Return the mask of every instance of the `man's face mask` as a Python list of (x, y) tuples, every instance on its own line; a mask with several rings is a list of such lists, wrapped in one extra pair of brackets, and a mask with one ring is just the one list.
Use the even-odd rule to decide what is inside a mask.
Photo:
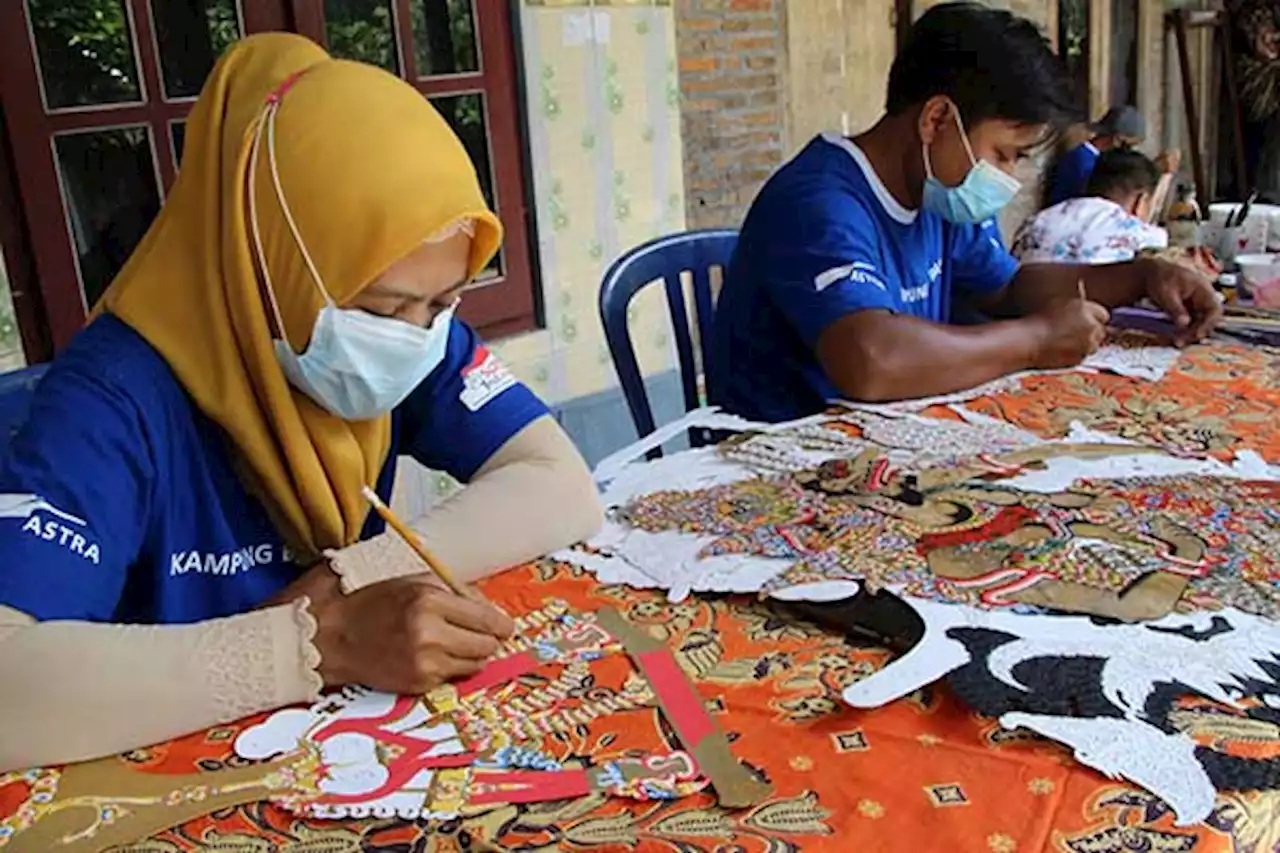
[(992, 218), (1014, 198), (1021, 188), (1021, 183), (1015, 178), (1005, 173), (987, 161), (976, 158), (957, 108), (952, 104), (952, 114), (960, 133), (960, 137), (972, 167), (962, 182), (954, 187), (947, 187), (933, 175), (928, 144), (922, 146), (926, 178), (923, 190), (922, 207), (951, 222), (959, 224), (976, 224)]

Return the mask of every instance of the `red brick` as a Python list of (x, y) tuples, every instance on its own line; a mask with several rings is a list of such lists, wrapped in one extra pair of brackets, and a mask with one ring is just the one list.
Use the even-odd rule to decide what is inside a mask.
[(741, 52), (776, 48), (778, 41), (777, 37), (769, 36), (755, 36), (753, 37), (743, 37), (734, 39), (730, 45), (730, 49), (736, 52)]
[(776, 92), (780, 84), (777, 74), (743, 74), (732, 77), (735, 86), (740, 90), (756, 92)]
[(730, 94), (737, 91), (739, 87), (736, 86), (731, 78), (725, 75), (705, 76), (699, 74), (696, 79), (682, 78), (681, 88), (683, 92), (697, 94), (722, 93)]
[(681, 27), (687, 30), (707, 31), (718, 30), (720, 26), (719, 18), (713, 17), (694, 17), (690, 16), (681, 20)]
[(769, 126), (780, 125), (781, 117), (776, 110), (758, 110), (750, 112), (744, 113), (740, 116), (742, 121), (748, 124), (760, 126)]
[(680, 58), (679, 63), (679, 67), (680, 71), (685, 73), (708, 72), (712, 72), (716, 70), (720, 67), (720, 60), (714, 56), (685, 56)]
[(682, 100), (682, 105), (681, 113), (687, 116), (692, 113), (713, 112), (717, 112), (723, 109), (723, 106), (718, 99), (710, 98), (686, 98)]

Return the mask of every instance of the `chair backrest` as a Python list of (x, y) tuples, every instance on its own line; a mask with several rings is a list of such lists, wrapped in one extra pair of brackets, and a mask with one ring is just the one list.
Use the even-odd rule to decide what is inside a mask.
[[(707, 370), (710, 356), (714, 303), (710, 274), (712, 267), (726, 268), (737, 242), (738, 233), (734, 229), (689, 231), (658, 238), (633, 249), (613, 263), (604, 276), (599, 296), (599, 309), (606, 338), (638, 435), (642, 437), (654, 431), (656, 427), (628, 326), (628, 307), (636, 294), (650, 284), (663, 283), (666, 295), (678, 355), (685, 409), (691, 410), (701, 405), (699, 390), (699, 366), (694, 355), (693, 329), (696, 327), (703, 371)], [(692, 282), (693, 312), (690, 316), (681, 275), (688, 271)], [(695, 446), (706, 440), (703, 436), (690, 435)]]
[(44, 364), (0, 374), (0, 450), (5, 449), (26, 420), (31, 400), (37, 386), (47, 369)]

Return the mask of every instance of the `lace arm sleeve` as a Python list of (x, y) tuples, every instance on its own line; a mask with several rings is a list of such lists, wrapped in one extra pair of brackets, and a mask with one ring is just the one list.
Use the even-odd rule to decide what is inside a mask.
[[(572, 442), (553, 419), (545, 416), (521, 430), (489, 459), (469, 485), (411, 525), (431, 551), (463, 582), (472, 582), (525, 561), (534, 559), (592, 536), (602, 524), (602, 510), (592, 476)], [(343, 591), (348, 593), (380, 581), (426, 571), (419, 557), (394, 534), (386, 533), (328, 555), (333, 570), (340, 576)]]
[(316, 627), (305, 598), (289, 604), (188, 626), (132, 626), (78, 622), (35, 622), (23, 613), (0, 606), (0, 721), (0, 771), (86, 760), (153, 744), (264, 710), (313, 699), (320, 691), (319, 656), (312, 643)]

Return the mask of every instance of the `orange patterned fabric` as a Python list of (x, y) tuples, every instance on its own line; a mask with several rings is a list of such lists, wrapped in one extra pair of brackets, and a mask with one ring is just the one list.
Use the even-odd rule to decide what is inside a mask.
[[(887, 657), (882, 649), (854, 647), (833, 635), (778, 619), (763, 604), (697, 600), (670, 605), (656, 594), (600, 585), (566, 567), (547, 564), (510, 572), (485, 584), (487, 593), (512, 612), (536, 609), (548, 598), (561, 598), (583, 611), (610, 605), (669, 645), (732, 741), (735, 754), (772, 781), (776, 795), (751, 811), (722, 811), (706, 793), (670, 802), (637, 803), (593, 797), (568, 802), (499, 807), (428, 832), (423, 824), (382, 819), (334, 823), (301, 819), (263, 803), (224, 811), (120, 849), (117, 853), (221, 853), (232, 850), (248, 853), (429, 853), (433, 851), (661, 851), (665, 853), (791, 853), (795, 851), (935, 851), (1104, 853), (1137, 850), (1206, 853), (1272, 850), (1279, 839), (1272, 815), (1280, 805), (1280, 795), (1225, 798), (1209, 826), (1177, 828), (1159, 800), (1083, 768), (1056, 745), (1001, 731), (994, 722), (969, 712), (941, 686), (870, 713), (849, 708), (838, 697), (843, 687), (875, 670)], [(239, 761), (231, 756), (234, 736), (252, 720), (125, 756), (137, 768), (160, 773), (214, 771)], [(606, 759), (631, 748), (650, 750), (666, 738), (652, 710), (602, 718), (563, 739), (564, 752)], [(0, 808), (20, 798), (0, 791)]]
[[(550, 599), (562, 599), (581, 611), (612, 607), (668, 645), (731, 740), (735, 755), (771, 781), (776, 794), (762, 805), (738, 813), (721, 810), (707, 792), (676, 801), (638, 803), (595, 796), (567, 802), (498, 807), (428, 830), (425, 824), (384, 819), (333, 823), (301, 819), (264, 803), (223, 811), (121, 849), (117, 853), (433, 853), (437, 851), (654, 851), (658, 853), (930, 852), (1053, 853), (1269, 853), (1280, 849), (1280, 792), (1222, 796), (1209, 822), (1178, 828), (1162, 802), (1133, 786), (1115, 783), (1076, 763), (1060, 746), (1003, 730), (968, 710), (942, 685), (878, 710), (860, 712), (841, 703), (841, 689), (881, 667), (888, 653), (776, 618), (765, 604), (717, 599), (667, 603), (660, 594), (600, 585), (593, 578), (563, 565), (546, 563), (509, 572), (483, 584), (488, 595), (513, 613), (533, 611)], [(1220, 455), (1250, 447), (1280, 462), (1280, 350), (1218, 346), (1192, 348), (1160, 383), (1140, 382), (1107, 375), (1065, 374), (1027, 378), (1020, 390), (970, 402), (971, 407), (1046, 435), (1063, 435), (1075, 419), (1093, 428), (1181, 450)], [(672, 735), (652, 709), (606, 716), (560, 737), (561, 756), (605, 760), (670, 744)], [(250, 720), (124, 756), (137, 769), (161, 773), (213, 772), (238, 763), (231, 743)], [(31, 792), (19, 782), (0, 787), (0, 829)], [(1280, 735), (1272, 730), (1244, 733), (1260, 757), (1276, 754)]]
[(968, 402), (968, 408), (999, 418), (1046, 437), (1065, 436), (1074, 420), (1094, 429), (1179, 452), (1229, 457), (1236, 450), (1253, 449), (1272, 462), (1280, 462), (1280, 420), (1274, 416), (1280, 406), (1280, 348), (1214, 344), (1190, 347), (1160, 382), (1137, 381), (1109, 374), (1061, 373), (1024, 378), (1019, 389)]

